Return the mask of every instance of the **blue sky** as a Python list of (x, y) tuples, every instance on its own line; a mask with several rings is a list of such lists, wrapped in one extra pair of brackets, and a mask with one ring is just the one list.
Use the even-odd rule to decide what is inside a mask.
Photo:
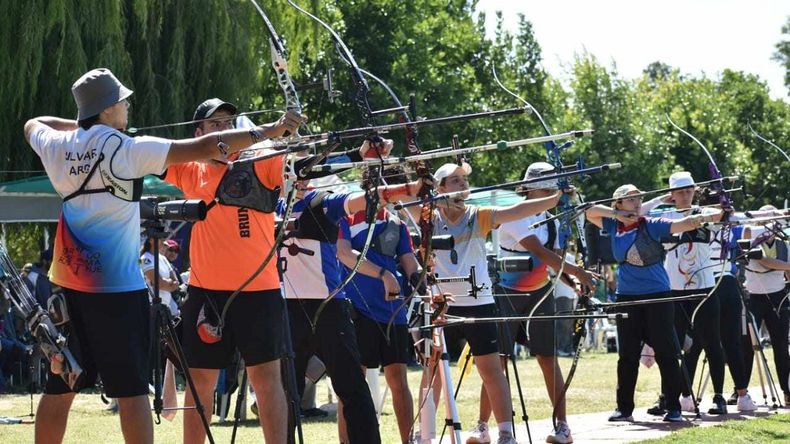
[(536, 36), (543, 49), (543, 66), (554, 75), (565, 79), (575, 54), (588, 51), (609, 67), (613, 62), (622, 77), (637, 78), (650, 62), (661, 61), (679, 69), (684, 73), (716, 78), (723, 69), (728, 68), (755, 74), (768, 84), (771, 96), (789, 101), (788, 90), (783, 84), (784, 68), (771, 58), (775, 50), (775, 44), (781, 40), (781, 27), (790, 15), (790, 1), (760, 0), (745, 1), (679, 0), (648, 1), (632, 0), (541, 0), (480, 0), (477, 9), (487, 13), (487, 29), (493, 29), (496, 9), (503, 11), (507, 28), (515, 31), (518, 12), (523, 13), (532, 22)]

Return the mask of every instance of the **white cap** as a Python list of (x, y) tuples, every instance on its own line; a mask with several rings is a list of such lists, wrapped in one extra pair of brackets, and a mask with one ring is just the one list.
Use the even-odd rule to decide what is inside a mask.
[(467, 162), (463, 162), (460, 166), (456, 163), (447, 163), (443, 165), (438, 169), (434, 172), (433, 176), (435, 181), (437, 185), (440, 184), (443, 179), (455, 173), (458, 169), (462, 169), (465, 174), (467, 175), (471, 174), (472, 170), (471, 166)]
[(690, 172), (685, 171), (681, 171), (672, 174), (669, 178), (669, 188), (682, 188), (691, 187), (695, 186), (695, 182)]
[(637, 194), (641, 192), (637, 187), (631, 184), (626, 184), (617, 188), (614, 192), (612, 197), (615, 199), (621, 199), (625, 197), (630, 194)]
[[(554, 166), (546, 162), (536, 162), (531, 164), (530, 164), (525, 173), (524, 180), (539, 178), (539, 177), (555, 170)], [(558, 189), (557, 179), (547, 180), (524, 184), (522, 188), (531, 190), (542, 189), (551, 189), (555, 190)]]

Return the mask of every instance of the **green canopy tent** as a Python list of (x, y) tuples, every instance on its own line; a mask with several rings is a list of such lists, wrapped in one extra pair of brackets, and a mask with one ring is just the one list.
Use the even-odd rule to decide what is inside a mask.
[[(61, 207), (61, 198), (55, 191), (47, 176), (37, 176), (24, 179), (0, 183), (0, 223), (33, 222), (57, 222)], [(144, 181), (144, 195), (154, 195), (174, 199), (183, 197), (182, 193), (175, 187), (154, 176), (145, 176)]]

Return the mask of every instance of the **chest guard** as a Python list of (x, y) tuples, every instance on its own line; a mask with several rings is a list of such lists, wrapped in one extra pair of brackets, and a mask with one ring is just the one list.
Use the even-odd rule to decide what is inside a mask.
[(216, 202), (225, 205), (254, 209), (266, 213), (274, 213), (280, 193), (280, 187), (271, 190), (261, 183), (254, 170), (254, 162), (235, 163), (232, 168), (228, 168), (222, 178), (216, 192)]
[[(105, 141), (100, 149), (98, 158), (91, 168), (79, 189), (65, 197), (63, 200), (65, 202), (75, 197), (86, 194), (109, 193), (115, 197), (128, 202), (139, 202), (143, 191), (143, 178), (127, 179), (119, 177), (113, 172), (112, 164), (118, 149), (122, 146), (123, 140), (119, 134), (111, 134)], [(103, 188), (88, 189), (87, 184), (98, 170)]]
[(641, 223), (637, 229), (637, 234), (634, 241), (627, 251), (624, 263), (636, 266), (644, 267), (663, 262), (666, 254), (662, 244), (650, 237), (645, 224)]
[(322, 242), (336, 243), (338, 238), (338, 226), (330, 221), (324, 213), (322, 206), (324, 198), (330, 194), (329, 192), (320, 192), (315, 195), (301, 214), (297, 219), (297, 223), (298, 229), (289, 233), (287, 237), (289, 238), (310, 239)]
[(400, 241), (400, 225), (397, 221), (389, 220), (385, 223), (385, 227), (373, 240), (370, 247), (375, 251), (385, 256), (392, 257), (396, 256), (397, 252), (397, 248)]
[(764, 243), (760, 246), (763, 251), (764, 257), (769, 258), (773, 258), (780, 261), (788, 262), (788, 245), (784, 242), (779, 239), (775, 239), (772, 246), (768, 247), (767, 243)]

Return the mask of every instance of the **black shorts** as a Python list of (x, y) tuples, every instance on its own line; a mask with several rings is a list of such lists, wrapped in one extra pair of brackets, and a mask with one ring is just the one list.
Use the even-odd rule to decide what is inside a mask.
[[(150, 334), (150, 308), (147, 290), (117, 293), (86, 293), (64, 288), (64, 295), (71, 320), (67, 326), (70, 333), (68, 345), (84, 372), (84, 382), (75, 391), (94, 386), (98, 375), (101, 378), (106, 396), (114, 398), (123, 398), (148, 394)], [(46, 394), (62, 394), (73, 392), (63, 379), (49, 372), (45, 390)]]
[[(183, 329), (183, 347), (188, 366), (192, 368), (223, 369), (231, 364), (234, 354), (237, 348), (248, 367), (279, 359), (284, 353), (283, 331), (284, 327), (285, 304), (279, 289), (245, 292), (241, 292), (233, 301), (228, 310), (220, 342), (212, 344), (204, 343), (197, 334), (197, 321), (200, 310), (206, 303), (206, 311), (216, 309), (220, 314), (232, 291), (217, 291), (188, 286), (188, 299), (181, 309)], [(207, 302), (207, 298), (211, 299), (213, 306)]]
[[(492, 323), (481, 323), (479, 324), (463, 324), (444, 328), (445, 342), (450, 344), (461, 339), (465, 339), (469, 345), (473, 356), (481, 356), (499, 352), (497, 324)], [(447, 312), (448, 315), (472, 318), (493, 317), (498, 316), (498, 311), (495, 304), (488, 304), (477, 306), (450, 306)]]
[[(529, 341), (527, 341), (526, 322), (512, 322), (505, 324), (501, 324), (502, 348), (503, 353), (512, 353), (514, 342), (528, 346), (531, 355), (552, 356), (556, 355), (556, 321), (529, 321)], [(503, 316), (527, 316), (535, 306), (551, 288), (551, 283), (528, 294), (495, 285), (495, 293), (503, 295), (510, 295), (497, 298), (497, 304)], [(535, 311), (534, 315), (552, 315), (557, 314), (553, 295), (549, 295)]]
[(357, 341), (362, 363), (366, 368), (377, 368), (394, 364), (407, 364), (412, 356), (413, 352), (413, 342), (406, 325), (393, 324), (389, 334), (390, 340), (386, 340), (387, 323), (380, 323), (361, 314), (357, 313), (353, 320), (356, 334)]

